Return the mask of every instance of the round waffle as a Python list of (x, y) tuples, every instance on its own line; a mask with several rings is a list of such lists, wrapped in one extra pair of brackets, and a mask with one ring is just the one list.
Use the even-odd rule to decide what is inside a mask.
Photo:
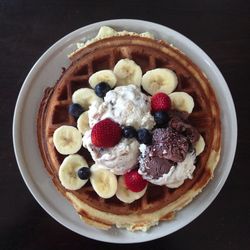
[[(103, 229), (107, 229), (114, 225), (132, 230), (145, 230), (163, 220), (172, 219), (177, 211), (189, 203), (205, 186), (212, 177), (220, 156), (221, 137), (220, 113), (215, 94), (206, 77), (194, 63), (178, 49), (164, 42), (137, 36), (122, 36), (108, 38), (92, 43), (71, 56), (72, 64), (62, 75), (53, 88), (47, 88), (39, 109), (37, 124), (38, 143), (45, 166), (52, 178), (53, 182), (57, 188), (73, 205), (83, 220), (90, 224)], [(74, 91), (83, 87), (90, 87), (88, 81), (90, 75), (99, 70), (106, 69), (113, 69), (115, 64), (122, 58), (128, 58), (134, 60), (141, 68), (143, 72), (156, 68), (170, 68), (178, 75), (178, 85), (176, 91), (183, 91), (193, 96), (195, 107), (189, 118), (189, 122), (200, 131), (206, 142), (205, 151), (197, 158), (196, 169), (193, 175), (193, 179), (186, 180), (183, 185), (175, 189), (149, 184), (146, 194), (140, 199), (130, 204), (123, 203), (115, 197), (104, 199), (98, 196), (89, 183), (77, 191), (69, 191), (62, 186), (58, 177), (59, 167), (65, 157), (56, 151), (52, 139), (55, 129), (63, 125), (76, 125), (75, 119), (68, 114), (68, 107), (72, 102), (71, 98)], [(92, 165), (93, 161), (88, 151), (83, 148), (78, 152)]]

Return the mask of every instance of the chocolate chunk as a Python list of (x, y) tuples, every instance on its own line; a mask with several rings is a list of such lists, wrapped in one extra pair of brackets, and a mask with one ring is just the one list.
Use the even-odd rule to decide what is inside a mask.
[(156, 156), (175, 162), (181, 162), (184, 160), (189, 149), (189, 144), (188, 140), (185, 136), (171, 128), (166, 128), (168, 129), (158, 129), (154, 130), (153, 135), (153, 142), (151, 151), (149, 153), (150, 156)]
[(168, 116), (171, 118), (169, 119), (177, 117), (178, 118), (179, 118), (184, 121), (186, 121), (188, 119), (189, 115), (190, 114), (184, 111), (172, 110), (172, 109), (168, 111)]
[(200, 135), (196, 128), (195, 129), (192, 125), (188, 124), (181, 119), (182, 118), (175, 116), (177, 117), (173, 117), (169, 122), (169, 126), (180, 133), (187, 137), (189, 141), (190, 141), (193, 146), (194, 144), (194, 143), (198, 141)]

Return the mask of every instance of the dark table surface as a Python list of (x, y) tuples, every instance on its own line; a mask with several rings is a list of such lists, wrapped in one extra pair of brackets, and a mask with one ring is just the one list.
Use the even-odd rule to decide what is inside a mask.
[(12, 138), (12, 121), (15, 102), (24, 79), (33, 65), (43, 52), (59, 39), (73, 30), (97, 21), (118, 18), (131, 18), (148, 20), (168, 26), (184, 34), (204, 49), (220, 69), (226, 80), (233, 96), (237, 112), (239, 129), (238, 146), (232, 170), (226, 183), (219, 195), (204, 213), (186, 227), (166, 237), (147, 243), (128, 245), (120, 245), (119, 249), (151, 249), (155, 246), (159, 249), (244, 249), (250, 249), (250, 187), (249, 183), (250, 171), (248, 120), (250, 115), (250, 83), (249, 79), (250, 63), (250, 2), (241, 0), (179, 1), (142, 1), (103, 1), (99, 0), (85, 1), (13, 1), (1, 0), (0, 5), (0, 86), (1, 90), (0, 119), (0, 164), (1, 168), (0, 181), (0, 249), (116, 249), (118, 245), (99, 242), (75, 234), (58, 223), (45, 212), (35, 200), (25, 185), (19, 172), (13, 151)]

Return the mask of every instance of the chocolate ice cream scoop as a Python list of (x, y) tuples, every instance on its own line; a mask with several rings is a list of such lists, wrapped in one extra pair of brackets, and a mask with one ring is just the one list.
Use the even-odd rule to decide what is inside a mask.
[(188, 124), (187, 115), (183, 112), (179, 112), (175, 111), (170, 114), (171, 120), (170, 120), (167, 128), (158, 128), (153, 131), (152, 140), (152, 144), (149, 146), (145, 146), (139, 161), (140, 163), (139, 172), (145, 177), (142, 177), (150, 181), (154, 181), (161, 178), (165, 174), (170, 173), (173, 166), (183, 163), (187, 156), (190, 150), (190, 146), (193, 145), (198, 140), (199, 136), (199, 132), (192, 125)]
[[(144, 175), (149, 176), (153, 179), (157, 179), (159, 178), (166, 173), (168, 173), (170, 169), (174, 164), (174, 163), (166, 159), (157, 157), (150, 157), (148, 153), (146, 153), (144, 158), (140, 161), (140, 172)], [(152, 147), (148, 147), (148, 151), (152, 150), (150, 148)]]
[(171, 128), (168, 128), (164, 129), (155, 129), (153, 133), (152, 144), (149, 154), (150, 157), (157, 157), (166, 159), (175, 162), (180, 162), (184, 160), (189, 149), (189, 142), (187, 138), (185, 136)]

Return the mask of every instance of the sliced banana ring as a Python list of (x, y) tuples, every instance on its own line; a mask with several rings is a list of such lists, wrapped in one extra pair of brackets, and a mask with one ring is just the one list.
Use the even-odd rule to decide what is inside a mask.
[(169, 94), (174, 91), (178, 83), (178, 80), (176, 75), (172, 70), (164, 68), (156, 68), (145, 73), (142, 78), (142, 85), (143, 89), (151, 95), (153, 95), (158, 92), (162, 92), (168, 94)]
[(200, 135), (200, 136), (198, 140), (195, 144), (194, 147), (195, 147), (196, 155), (197, 156), (203, 152), (205, 147), (205, 142), (204, 138)]
[(115, 87), (117, 80), (117, 79), (115, 75), (112, 70), (101, 70), (96, 72), (90, 76), (89, 81), (90, 86), (94, 89), (96, 86), (98, 84), (102, 82), (108, 83), (110, 87), (113, 88)]
[(102, 99), (98, 97), (95, 93), (93, 89), (87, 88), (82, 88), (77, 90), (73, 93), (72, 98), (73, 103), (77, 103), (82, 106), (84, 110), (88, 110), (90, 105), (94, 102), (102, 102)]
[(53, 142), (56, 149), (60, 154), (64, 155), (73, 154), (79, 151), (81, 147), (82, 137), (82, 136), (79, 130), (72, 126), (71, 126), (64, 125), (56, 129), (53, 135)]
[(117, 78), (117, 85), (120, 86), (126, 85), (133, 84), (139, 87), (141, 85), (142, 75), (142, 71), (139, 65), (136, 64), (133, 60), (127, 59), (122, 59), (118, 61), (114, 68), (114, 72)]
[(99, 31), (96, 37), (98, 39), (102, 39), (108, 37), (115, 36), (117, 33), (117, 31), (116, 31), (110, 27), (106, 26), (102, 26)]
[(142, 191), (138, 192), (133, 192), (127, 188), (124, 180), (124, 176), (120, 176), (118, 179), (118, 186), (116, 194), (116, 197), (121, 201), (125, 203), (131, 203), (136, 200), (140, 199), (145, 193), (147, 188), (147, 185)]
[(169, 96), (171, 100), (171, 105), (172, 109), (177, 109), (175, 110), (183, 111), (188, 113), (192, 113), (192, 111), (194, 107), (194, 101), (191, 95), (190, 95), (185, 92), (174, 92), (169, 95)]
[(83, 136), (87, 130), (88, 131), (90, 129), (89, 124), (88, 111), (84, 111), (86, 112), (83, 112), (77, 120), (77, 126), (78, 130), (82, 133)]
[(75, 155), (70, 155), (65, 158), (60, 166), (59, 171), (59, 179), (61, 183), (66, 189), (73, 190), (77, 190), (84, 186), (88, 180), (83, 180), (78, 177), (78, 170), (83, 167), (88, 167), (88, 165), (85, 159), (81, 156), (77, 154), (73, 154)]
[(91, 168), (91, 174), (90, 181), (95, 192), (101, 197), (105, 199), (110, 198), (115, 195), (115, 194), (117, 190), (117, 179), (115, 175), (107, 169), (106, 169), (101, 166), (96, 165), (98, 164), (94, 164)]

